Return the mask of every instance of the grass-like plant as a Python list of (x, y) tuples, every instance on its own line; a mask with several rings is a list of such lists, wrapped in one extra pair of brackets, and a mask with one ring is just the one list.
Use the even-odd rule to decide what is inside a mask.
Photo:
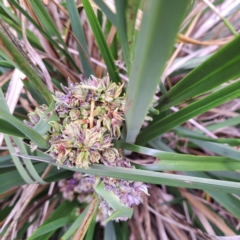
[[(240, 206), (239, 196), (240, 192), (239, 174), (240, 164), (239, 143), (237, 127), (240, 122), (238, 108), (240, 92), (240, 38), (236, 30), (239, 6), (233, 0), (215, 1), (214, 5), (208, 1), (174, 0), (170, 1), (158, 0), (91, 1), (87, 0), (47, 1), (33, 0), (23, 1), (9, 0), (0, 3), (0, 142), (2, 146), (0, 154), (0, 183), (1, 233), (2, 239), (195, 239), (211, 239), (217, 236), (237, 235), (239, 230)], [(222, 15), (218, 9), (223, 7), (227, 9)], [(215, 120), (212, 113), (218, 114)]]

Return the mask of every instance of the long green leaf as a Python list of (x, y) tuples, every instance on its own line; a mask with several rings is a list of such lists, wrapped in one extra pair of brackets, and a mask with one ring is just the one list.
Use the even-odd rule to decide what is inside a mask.
[(30, 0), (30, 3), (36, 15), (41, 23), (42, 27), (45, 31), (47, 33), (52, 37), (57, 37), (57, 39), (63, 46), (66, 52), (68, 52), (67, 47), (64, 41), (53, 20), (43, 4), (41, 0)]
[[(220, 204), (224, 207), (236, 217), (239, 219), (240, 217), (240, 210), (239, 208), (240, 200), (234, 196), (230, 194), (226, 193), (210, 191), (207, 190), (206, 192), (212, 197)], [(187, 174), (200, 177), (208, 177), (207, 174), (198, 172), (199, 173), (190, 173), (190, 172)]]
[[(238, 160), (240, 160), (240, 155), (239, 151), (234, 148), (229, 146), (230, 145), (218, 143), (218, 140), (220, 139), (214, 139), (217, 141), (215, 142), (214, 143), (212, 139), (205, 138), (204, 135), (189, 130), (181, 127), (176, 127), (174, 130), (179, 134), (188, 137), (189, 140), (195, 144), (203, 148), (204, 149), (210, 150), (210, 151), (226, 157)], [(223, 139), (226, 141), (223, 143), (230, 143), (237, 142), (238, 139)]]
[[(239, 199), (237, 199), (233, 196), (230, 194), (222, 192), (213, 191), (205, 190), (205, 191), (219, 203), (223, 206), (235, 216), (240, 219), (239, 203)], [(222, 172), (210, 172), (215, 176), (223, 175), (227, 175), (231, 176), (229, 178), (227, 177), (224, 179), (230, 180), (234, 180), (238, 181), (239, 179), (238, 173), (236, 172), (229, 172), (226, 171)], [(192, 176), (197, 177), (209, 178), (209, 175), (205, 173), (201, 172), (183, 172), (184, 174)], [(159, 143), (159, 141), (155, 144), (154, 142), (155, 147), (158, 149), (159, 149), (157, 143)], [(175, 152), (171, 149), (168, 149), (171, 152)], [(208, 167), (206, 167), (206, 168), (208, 171)], [(165, 146), (164, 148), (167, 149), (167, 148)]]
[(127, 26), (126, 24), (127, 41), (129, 52), (129, 62), (130, 66), (129, 71), (130, 73), (132, 63), (133, 61), (134, 51), (136, 44), (137, 40), (138, 32), (135, 28), (136, 21), (139, 7), (140, 7), (141, 1), (135, 0), (129, 0), (127, 1), (126, 12), (126, 20)]
[(207, 126), (206, 128), (211, 131), (217, 130), (217, 129), (226, 127), (238, 125), (240, 122), (240, 116), (235, 117), (231, 118), (225, 120), (222, 122), (212, 124)]
[(115, 222), (114, 224), (114, 228), (113, 230), (115, 234), (116, 238), (114, 239), (119, 240), (128, 240), (130, 237), (130, 231), (128, 222), (118, 222), (120, 223)]
[[(18, 157), (11, 154), (15, 152), (10, 140), (9, 136), (5, 135), (4, 136), (6, 141), (13, 160), (21, 176), (24, 177), (25, 180), (27, 176), (30, 179), (27, 172), (26, 171), (22, 166), (20, 161)], [(42, 179), (38, 174), (32, 163), (29, 159), (24, 159), (23, 157), (23, 161), (29, 173), (31, 174), (35, 181), (36, 181), (42, 184), (45, 184), (46, 182), (42, 180)], [(13, 137), (13, 139), (19, 150), (21, 154), (26, 154), (28, 153), (21, 139), (17, 137)], [(0, 98), (2, 103), (0, 108), (1, 108), (10, 114), (10, 110), (9, 109), (3, 93), (1, 89), (0, 90)], [(32, 179), (31, 181), (27, 183), (29, 184), (33, 183)], [(20, 166), (21, 164), (21, 168)]]
[(61, 227), (62, 227), (72, 222), (71, 218), (69, 216), (65, 216), (65, 217), (60, 218), (45, 225), (38, 228), (27, 240), (31, 240), (36, 239), (36, 238), (45, 234), (56, 230)]
[(14, 147), (13, 147), (9, 136), (5, 134), (4, 133), (4, 138), (6, 142), (8, 148), (11, 154), (12, 158), (13, 161), (19, 173), (19, 174), (22, 178), (27, 184), (33, 184), (34, 182), (29, 175), (23, 166), (20, 160), (17, 156), (12, 155), (12, 154), (14, 151)]
[[(16, 167), (7, 168), (6, 169), (4, 165), (0, 164), (0, 189), (0, 193), (3, 193), (10, 189), (14, 187), (19, 186), (26, 184), (26, 183), (21, 176), (16, 168)], [(59, 170), (56, 168), (52, 168), (45, 180), (47, 182), (51, 182), (55, 181), (72, 176), (72, 172), (61, 169)], [(39, 164), (34, 164), (34, 166), (38, 174), (42, 174), (45, 170), (47, 166), (47, 164), (43, 163)]]
[(79, 41), (78, 42), (77, 46), (81, 63), (83, 68), (84, 74), (87, 78), (91, 76), (89, 75), (94, 75), (94, 72), (91, 65), (90, 58), (86, 41), (82, 27), (82, 26), (80, 23), (80, 17), (77, 10), (76, 4), (74, 0), (68, 0), (66, 2), (72, 27), (73, 33), (77, 39)]
[[(11, 155), (14, 163), (19, 172), (19, 173), (26, 182), (27, 179), (27, 183), (30, 184), (34, 183), (31, 178), (28, 174), (26, 170), (24, 169), (20, 160), (18, 157), (13, 155), (12, 153), (16, 152), (15, 151), (8, 135), (4, 134), (4, 137)], [(46, 182), (42, 180), (40, 176), (38, 174), (31, 161), (28, 159), (23, 158), (23, 161), (28, 171), (32, 176), (34, 180), (42, 184), (45, 184)], [(21, 139), (17, 137), (13, 137), (13, 139), (17, 146), (21, 154), (27, 154), (27, 151)], [(0, 88), (0, 97), (2, 100), (2, 104), (0, 108), (4, 109), (6, 111), (10, 114), (10, 112), (7, 104), (4, 97), (2, 90)]]
[[(23, 178), (19, 173), (19, 172), (16, 168), (16, 166), (13, 167), (5, 169), (4, 167), (4, 173), (1, 168), (1, 171), (0, 178), (1, 182), (0, 187), (0, 194), (2, 194), (10, 189), (14, 187), (20, 186), (26, 184), (27, 181), (24, 180), (24, 176)], [(46, 164), (43, 165), (46, 166)], [(0, 166), (1, 167), (1, 164)]]
[[(53, 234), (57, 228), (61, 227), (61, 223), (63, 224), (62, 226), (73, 222), (75, 218), (71, 217), (72, 214), (75, 215), (75, 210), (78, 204), (77, 200), (70, 203), (69, 201), (65, 201), (61, 203), (57, 208), (44, 222), (38, 229), (42, 228), (43, 229), (49, 229), (50, 231), (46, 231), (45, 234), (42, 235), (40, 231), (36, 230), (31, 237), (31, 238), (34, 237), (34, 239), (38, 240), (49, 239)], [(58, 227), (53, 225), (56, 223), (58, 223)], [(62, 220), (60, 222), (56, 222), (60, 219)], [(50, 230), (50, 226), (53, 229), (51, 230)], [(36, 236), (37, 234), (38, 236), (38, 237)]]
[(114, 240), (118, 239), (116, 238), (116, 234), (113, 222), (108, 222), (105, 227), (104, 230), (104, 240), (110, 240), (108, 239)]
[[(36, 182), (41, 184), (45, 184), (48, 183), (44, 181), (40, 176), (33, 165), (31, 161), (28, 160), (30, 159), (27, 159), (23, 158), (23, 161), (28, 171)], [(13, 139), (16, 144), (18, 148), (20, 153), (23, 154), (27, 154), (27, 151), (25, 146), (22, 140), (23, 139), (21, 139), (17, 137), (13, 137)]]
[(208, 191), (206, 191), (209, 195), (225, 208), (230, 212), (236, 217), (239, 219), (240, 219), (240, 211), (239, 207), (240, 203), (239, 199), (238, 199), (234, 196), (230, 194), (218, 192)]
[(32, 96), (34, 96), (34, 100), (40, 105), (45, 104), (45, 101), (43, 97), (38, 91), (35, 87), (31, 82), (32, 81), (25, 80), (21, 81), (23, 82), (25, 88), (29, 91)]
[[(122, 179), (134, 181), (139, 181), (147, 183), (158, 184), (162, 184), (170, 186), (199, 189), (225, 192), (232, 193), (240, 193), (240, 183), (236, 182), (218, 180), (186, 176), (174, 174), (154, 172), (150, 171), (135, 169), (130, 169), (119, 167), (113, 167), (101, 165), (97, 165), (97, 164), (88, 169), (76, 168), (74, 167), (70, 168), (66, 166), (62, 166), (62, 168), (77, 172), (85, 173), (93, 175), (111, 177), (119, 179)], [(52, 165), (56, 166), (55, 160), (50, 159), (52, 158), (47, 158), (36, 157), (21, 155), (21, 157), (33, 159), (38, 161), (42, 161)]]
[(138, 135), (137, 144), (142, 144), (146, 143), (150, 140), (153, 139), (167, 131), (185, 122), (186, 121), (211, 109), (235, 98), (240, 96), (240, 80), (218, 91), (213, 93), (206, 97), (201, 99), (174, 113), (170, 115), (163, 118), (159, 119), (159, 117), (155, 117), (153, 122)]
[(3, 60), (0, 61), (0, 66), (6, 68), (13, 68), (13, 65), (7, 61)]
[(105, 222), (105, 223), (113, 220), (119, 218), (128, 218), (126, 219), (132, 218), (133, 213), (133, 209), (131, 208), (122, 207), (122, 208), (116, 211), (110, 216), (108, 218)]
[(85, 209), (82, 213), (73, 224), (69, 229), (68, 234), (64, 234), (65, 237), (60, 239), (69, 239), (70, 234), (74, 232), (78, 228), (80, 228), (80, 232), (79, 233), (79, 229), (74, 236), (74, 239), (86, 239), (85, 236), (86, 233), (89, 229), (90, 226), (92, 230), (92, 222), (95, 221), (98, 210), (99, 202), (99, 198), (95, 196), (94, 197), (92, 201)]
[(55, 104), (53, 101), (49, 106), (45, 113), (42, 116), (38, 122), (33, 128), (35, 131), (42, 135), (44, 135), (50, 128), (51, 127), (49, 123), (51, 121), (58, 121), (59, 119), (55, 112), (53, 111)]
[(0, 119), (0, 132), (3, 133), (10, 135), (16, 136), (19, 137), (24, 138), (26, 137), (25, 134), (24, 134), (14, 126), (8, 122), (2, 119)]
[(91, 5), (89, 2), (89, 0), (83, 0), (82, 2), (87, 16), (90, 24), (98, 46), (103, 58), (105, 62), (111, 79), (115, 82), (120, 82), (120, 79), (118, 74), (117, 69), (114, 63), (113, 57), (105, 39), (104, 35), (98, 21), (97, 17), (96, 17)]
[[(4, 52), (0, 49), (0, 56), (5, 60), (1, 60), (7, 62), (8, 62), (10, 68), (14, 68), (18, 68), (17, 64), (11, 59), (11, 56), (9, 56)], [(11, 67), (10, 66), (11, 64)]]
[(240, 179), (240, 174), (239, 172), (225, 171), (216, 171), (218, 172), (209, 171), (208, 173), (209, 175), (214, 177), (215, 178), (221, 179), (223, 180), (238, 181), (239, 183)]
[(160, 173), (156, 172), (132, 169), (108, 167), (106, 168), (102, 166), (95, 166), (90, 170), (76, 169), (72, 169), (73, 171), (82, 172), (88, 172), (91, 174), (99, 175), (103, 176), (107, 176), (115, 178), (136, 181), (140, 181), (148, 183), (157, 184), (163, 184), (169, 186), (181, 187), (199, 189), (225, 192), (232, 193), (240, 193), (240, 183), (225, 181), (216, 180), (201, 178), (184, 176), (180, 175), (164, 173)]
[(94, 0), (94, 1), (100, 8), (111, 22), (113, 25), (117, 26), (116, 14), (113, 13), (106, 4), (103, 0)]
[(11, 160), (12, 160), (12, 158), (10, 154), (9, 155), (5, 155), (0, 157), (0, 164), (1, 168), (6, 168), (13, 167), (14, 165)]
[[(197, 133), (183, 128), (177, 127), (175, 129), (177, 134), (180, 136), (183, 136), (189, 138), (200, 140), (207, 142), (211, 142), (221, 144), (227, 144), (231, 146), (238, 146), (240, 145), (240, 141), (239, 139), (231, 138), (213, 138), (215, 139), (208, 137), (203, 136), (205, 135), (199, 134)], [(183, 130), (187, 132), (180, 131)]]
[(9, 122), (10, 123), (20, 131), (28, 138), (38, 146), (38, 147), (46, 149), (47, 147), (48, 149), (48, 144), (46, 140), (38, 133), (32, 129), (28, 127), (23, 123), (19, 120), (10, 114), (6, 112), (1, 109), (0, 110), (0, 118), (3, 119), (7, 119)]
[(192, 138), (188, 138), (190, 141), (199, 146), (203, 148), (204, 149), (206, 149), (223, 156), (227, 156), (226, 157), (238, 160), (240, 160), (240, 152), (237, 150), (229, 146), (224, 144), (220, 144), (206, 141), (199, 140)]
[[(3, 164), (0, 164), (0, 178), (1, 182), (0, 187), (0, 194), (1, 194), (7, 191), (12, 188), (26, 184), (26, 183), (21, 176), (13, 163), (14, 167), (7, 167)], [(67, 171), (63, 169), (58, 170), (57, 168), (52, 168), (45, 179), (45, 181), (49, 183), (58, 181), (62, 179), (71, 177), (72, 176), (72, 172), (71, 171)], [(39, 164), (34, 164), (34, 166), (39, 175), (43, 173), (48, 165), (45, 163), (41, 163)]]
[(121, 46), (122, 51), (123, 53), (124, 61), (127, 67), (128, 71), (130, 70), (130, 61), (128, 44), (127, 33), (127, 27), (125, 14), (127, 6), (127, 0), (120, 0), (122, 1), (115, 0), (116, 11), (117, 28), (119, 35)]
[(7, 7), (3, 4), (5, 3), (0, 3), (0, 14), (4, 16), (9, 19), (11, 19), (13, 22), (17, 24), (19, 20), (17, 16)]
[(239, 169), (240, 165), (239, 161), (229, 159), (217, 161), (216, 160), (209, 157), (201, 161), (197, 161), (193, 162), (190, 160), (165, 160), (157, 161), (157, 162), (153, 164), (149, 164), (145, 165), (135, 164), (135, 166), (139, 169), (149, 170), (154, 171), (205, 171), (206, 169), (209, 171), (217, 171), (224, 170), (235, 171)]
[(190, 2), (189, 0), (176, 1), (166, 1), (162, 0), (156, 1), (145, 1), (145, 9), (142, 21), (140, 31), (136, 45), (135, 53), (129, 79), (130, 79), (127, 89), (126, 118), (127, 134), (126, 138), (128, 142), (134, 142), (136, 137), (139, 132), (145, 117), (150, 106), (162, 73), (169, 56), (173, 48), (173, 46), (177, 33), (186, 11), (187, 7)]
[(81, 224), (88, 211), (90, 205), (88, 205), (84, 210), (77, 218), (74, 222), (65, 233), (61, 238), (61, 240), (66, 240), (70, 238), (79, 227)]
[(165, 96), (160, 99), (158, 109), (162, 111), (168, 109), (172, 106), (177, 105), (184, 101), (188, 99), (206, 92), (229, 80), (234, 79), (240, 76), (240, 70), (239, 66), (240, 62), (240, 57), (239, 53), (240, 49), (240, 36), (219, 50), (212, 56), (191, 72), (174, 86)]
[[(124, 149), (156, 157), (161, 161), (158, 161), (153, 164), (149, 164), (145, 165), (135, 164), (138, 169), (142, 169), (156, 171), (204, 171), (208, 168), (208, 171), (231, 170), (233, 171), (239, 169), (240, 165), (239, 161), (224, 157), (200, 156), (167, 152), (149, 148), (139, 146), (122, 142), (123, 141), (115, 141), (115, 147), (120, 147)], [(240, 154), (238, 154), (238, 159), (236, 154), (234, 151), (235, 155), (234, 159), (240, 160)]]

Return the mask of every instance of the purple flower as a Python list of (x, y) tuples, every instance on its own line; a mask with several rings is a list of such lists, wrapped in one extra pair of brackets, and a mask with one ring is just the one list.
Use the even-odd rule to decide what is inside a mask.
[[(92, 77), (78, 84), (69, 83), (69, 86), (62, 86), (63, 92), (57, 90), (53, 97), (55, 103), (54, 110), (59, 120), (49, 122), (50, 128), (43, 136), (49, 141), (50, 147), (47, 152), (57, 161), (58, 167), (64, 164), (70, 167), (88, 168), (92, 165), (97, 163), (109, 166), (132, 168), (130, 162), (122, 156), (118, 149), (113, 147), (113, 139), (121, 138), (121, 129), (124, 123), (125, 97), (122, 93), (124, 84), (120, 85), (110, 81), (109, 75), (103, 78)], [(129, 208), (140, 203), (142, 194), (148, 194), (147, 186), (144, 183), (106, 177), (100, 177), (100, 180), (104, 183), (105, 189), (114, 193), (119, 199), (123, 205)], [(80, 203), (90, 202), (93, 197), (96, 178), (92, 176), (75, 173), (73, 177), (67, 180), (60, 180), (59, 186), (64, 198), (71, 201), (76, 197)], [(45, 114), (47, 109), (47, 105), (43, 105), (36, 108), (33, 112), (29, 113), (29, 121), (25, 121), (25, 124), (33, 128)], [(101, 199), (100, 208), (99, 219), (105, 220), (114, 212), (105, 200)], [(122, 220), (126, 220), (126, 218), (118, 218), (117, 221)], [(32, 144), (33, 149), (38, 146)]]

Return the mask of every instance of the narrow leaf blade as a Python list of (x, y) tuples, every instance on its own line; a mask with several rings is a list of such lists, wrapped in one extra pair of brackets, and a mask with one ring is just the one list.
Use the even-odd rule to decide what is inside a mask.
[[(78, 43), (77, 44), (80, 60), (83, 68), (84, 74), (87, 78), (91, 76), (89, 75), (94, 75), (94, 70), (93, 72), (90, 60), (90, 56), (89, 54), (87, 45), (82, 27), (82, 26), (80, 23), (80, 17), (77, 10), (75, 1), (73, 0), (68, 0), (66, 2), (73, 31), (73, 33), (77, 39)], [(81, 46), (78, 45), (81, 44)]]
[(100, 51), (105, 62), (107, 66), (108, 71), (111, 79), (115, 82), (120, 82), (120, 79), (118, 75), (117, 69), (114, 63), (113, 57), (105, 39), (104, 35), (98, 21), (97, 17), (96, 17), (91, 5), (89, 2), (89, 0), (83, 0), (82, 2), (90, 24), (97, 43)]
[(167, 94), (160, 99), (158, 109), (162, 111), (168, 109), (172, 106), (177, 105), (186, 100), (190, 98), (194, 97), (211, 90), (212, 89), (229, 80), (234, 79), (240, 76), (240, 70), (239, 66), (240, 62), (240, 58), (239, 54), (240, 48), (240, 35), (231, 42), (216, 52), (215, 54), (205, 61), (198, 67), (192, 71), (185, 77), (174, 86), (170, 90)]
[(205, 112), (211, 109), (235, 98), (240, 96), (240, 81), (236, 82), (201, 99), (174, 113), (163, 118), (155, 117), (153, 122), (138, 135), (137, 144), (144, 144), (162, 134), (192, 118)]
[[(174, 174), (154, 172), (150, 171), (135, 169), (128, 169), (120, 167), (114, 167), (99, 165), (97, 164), (88, 169), (76, 168), (74, 167), (70, 168), (66, 166), (62, 166), (63, 169), (67, 169), (71, 171), (85, 173), (92, 175), (111, 177), (119, 179), (123, 179), (127, 180), (136, 181), (155, 184), (163, 184), (169, 186), (181, 187), (199, 189), (224, 192), (233, 193), (240, 193), (240, 183), (231, 181), (226, 181), (196, 177), (192, 177)], [(56, 166), (55, 161), (50, 158), (45, 158), (28, 156), (22, 155), (22, 157), (33, 159), (38, 161), (42, 161), (52, 165)]]
[(48, 144), (46, 140), (38, 133), (32, 129), (28, 127), (23, 123), (19, 120), (13, 116), (11, 114), (7, 113), (1, 109), (0, 110), (0, 118), (3, 119), (8, 119), (11, 124), (20, 131), (28, 138), (35, 143), (38, 147), (46, 149), (47, 147), (48, 149)]
[[(184, 16), (188, 5), (191, 1), (185, 0), (181, 1), (174, 1), (174, 9), (171, 1), (148, 1), (145, 3), (146, 7), (143, 17), (137, 43), (136, 44), (135, 54), (131, 70), (129, 83), (127, 88), (126, 119), (127, 133), (126, 142), (134, 142), (136, 137), (139, 132), (145, 117), (153, 99), (157, 85), (160, 81), (160, 77), (162, 73), (171, 51), (179, 28)], [(158, 50), (156, 52), (156, 46), (158, 46)], [(167, 26), (164, 25), (168, 22)]]

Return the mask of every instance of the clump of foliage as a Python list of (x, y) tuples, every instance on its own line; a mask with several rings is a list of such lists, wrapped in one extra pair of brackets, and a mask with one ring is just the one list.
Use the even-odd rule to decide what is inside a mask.
[(0, 211), (1, 238), (7, 240), (11, 234), (12, 239), (118, 239), (206, 239), (237, 235), (239, 230), (239, 168), (239, 132), (240, 60), (239, 55), (240, 38), (238, 34), (239, 11), (238, 1), (204, 1), (178, 0), (172, 1), (158, 0), (140, 1), (136, 0), (116, 1), (89, 0), (45, 1), (37, 0), (21, 1), (9, 0), (0, 3), (0, 133)]

